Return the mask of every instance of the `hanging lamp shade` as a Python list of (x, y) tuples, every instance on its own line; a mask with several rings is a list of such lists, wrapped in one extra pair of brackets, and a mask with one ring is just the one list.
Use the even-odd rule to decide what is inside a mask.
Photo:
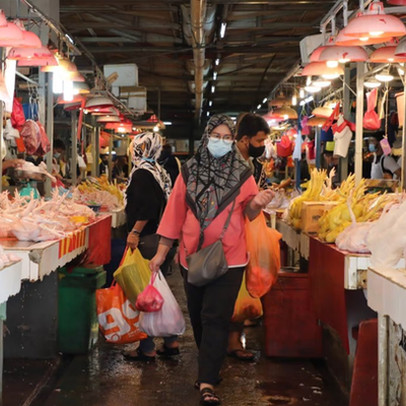
[(319, 117), (312, 117), (307, 121), (307, 125), (311, 127), (320, 127), (324, 125), (324, 124), (327, 120), (327, 118)]
[(105, 107), (97, 107), (99, 106), (92, 108), (86, 108), (85, 106), (85, 112), (94, 116), (113, 115), (119, 115), (119, 113), (118, 109), (113, 106)]
[[(24, 25), (22, 21), (17, 19), (13, 21), (15, 22), (14, 23), (22, 32), (22, 38), (19, 40), (17, 40), (13, 47), (22, 48), (40, 48), (43, 46), (41, 41), (39, 37), (34, 33), (26, 30)], [(1, 41), (0, 42), (0, 46), (5, 46)]]
[(7, 56), (7, 58), (12, 60), (27, 59), (32, 59), (30, 58), (39, 59), (43, 59), (50, 58), (53, 56), (51, 52), (47, 47), (43, 46), (39, 48), (11, 48)]
[(273, 115), (274, 115), (280, 119), (288, 120), (289, 119), (298, 119), (298, 115), (296, 111), (292, 108), (288, 106), (283, 106), (279, 108), (278, 108), (273, 111)]
[[(73, 73), (77, 72), (77, 68), (76, 65), (67, 58), (64, 57), (57, 53), (54, 54), (56, 55), (54, 55), (58, 62), (58, 66), (46, 66), (42, 68), (41, 67), (41, 72), (55, 72), (62, 73), (67, 76), (68, 76), (72, 73)], [(66, 78), (69, 79), (69, 77)]]
[(328, 107), (324, 106), (322, 107), (318, 107), (313, 110), (312, 113), (315, 117), (324, 118), (329, 118), (333, 112), (333, 109), (332, 109)]
[(323, 51), (329, 47), (326, 45), (322, 45), (324, 46), (320, 46), (313, 51), (309, 58), (310, 62), (319, 62), (320, 60), (320, 56)]
[(273, 99), (268, 102), (268, 105), (271, 107), (281, 107), (289, 103), (289, 99), (288, 99), (282, 94)]
[(107, 116), (102, 116), (98, 117), (96, 121), (99, 123), (118, 123), (121, 121), (119, 116), (113, 115), (105, 115)]
[(370, 56), (369, 58), (369, 62), (376, 63), (388, 63), (397, 62), (401, 63), (406, 62), (406, 56), (404, 57), (395, 55), (397, 47), (398, 46), (385, 46), (375, 50)]
[(17, 25), (11, 22), (8, 22), (6, 26), (0, 26), (0, 40), (3, 45), (1, 46), (6, 47), (11, 47), (17, 44), (21, 41), (23, 37), (23, 33), (21, 29), (17, 27)]
[(25, 59), (25, 58), (17, 60), (17, 66), (24, 67), (32, 67), (36, 66), (40, 67), (47, 66), (57, 66), (57, 62), (55, 58), (52, 56), (51, 57), (39, 59), (35, 58)]
[(83, 101), (84, 97), (85, 96), (79, 95), (74, 95), (73, 99), (68, 101), (63, 99), (65, 98), (63, 96), (64, 95), (59, 96), (57, 100), (57, 104), (75, 104), (79, 103), (79, 104)]
[(69, 74), (69, 79), (74, 82), (85, 82), (85, 79), (83, 75), (78, 71), (74, 72), (71, 72), (70, 76)]
[(350, 36), (347, 35), (347, 26), (342, 29), (338, 34), (336, 38), (335, 43), (337, 46), (361, 46), (379, 44), (383, 42), (385, 42), (389, 39), (374, 38), (374, 37), (367, 38), (367, 37), (363, 38), (363, 40)]
[(110, 122), (106, 124), (105, 128), (109, 130), (112, 130), (116, 132), (123, 133), (131, 133), (132, 131), (132, 126), (133, 128), (132, 122), (124, 122), (116, 123), (114, 122)]
[(328, 75), (343, 75), (344, 71), (342, 67), (338, 66), (333, 68), (327, 67), (326, 62), (313, 62), (305, 66), (301, 74), (303, 76), (318, 76), (323, 75), (321, 76)]
[(0, 27), (6, 27), (8, 23), (7, 20), (7, 19), (3, 10), (0, 10)]
[(108, 97), (102, 96), (95, 96), (88, 99), (85, 106), (86, 109), (94, 109), (106, 107), (111, 107), (113, 106), (113, 102)]
[(364, 13), (360, 14), (349, 22), (346, 28), (346, 36), (353, 37), (364, 40), (372, 38), (389, 39), (395, 37), (400, 37), (406, 35), (406, 28), (401, 19), (395, 16), (385, 14), (384, 7), (382, 2), (373, 2)]
[(362, 47), (358, 46), (331, 46), (324, 49), (321, 53), (319, 58), (321, 62), (326, 60), (326, 62), (331, 61), (342, 63), (353, 62), (362, 62), (368, 60), (368, 55), (366, 51)]
[(387, 0), (388, 4), (399, 6), (406, 6), (406, 0)]

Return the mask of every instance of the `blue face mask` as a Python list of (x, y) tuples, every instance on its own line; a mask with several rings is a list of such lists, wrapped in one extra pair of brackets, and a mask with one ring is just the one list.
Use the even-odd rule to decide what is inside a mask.
[(372, 143), (371, 142), (368, 146), (369, 150), (369, 152), (376, 152), (376, 145)]
[(207, 147), (209, 151), (214, 158), (218, 158), (222, 157), (231, 151), (233, 143), (233, 141), (229, 140), (217, 139), (210, 137), (208, 142)]

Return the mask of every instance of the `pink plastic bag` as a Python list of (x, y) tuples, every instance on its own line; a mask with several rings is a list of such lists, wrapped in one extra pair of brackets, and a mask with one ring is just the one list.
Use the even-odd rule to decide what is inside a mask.
[(385, 136), (380, 142), (381, 147), (385, 156), (389, 155), (393, 152), (392, 151), (391, 147), (387, 138), (387, 136)]
[(137, 310), (144, 312), (155, 312), (160, 311), (163, 305), (164, 301), (162, 296), (158, 290), (153, 286), (157, 274), (155, 271), (151, 276), (150, 282), (144, 290), (144, 291), (139, 294), (136, 301), (136, 306)]
[(363, 128), (367, 129), (368, 130), (377, 130), (380, 128), (381, 124), (380, 120), (377, 113), (374, 111), (376, 105), (377, 93), (377, 89), (373, 89), (371, 92), (367, 93), (366, 98), (367, 96), (367, 110), (364, 116), (363, 121)]

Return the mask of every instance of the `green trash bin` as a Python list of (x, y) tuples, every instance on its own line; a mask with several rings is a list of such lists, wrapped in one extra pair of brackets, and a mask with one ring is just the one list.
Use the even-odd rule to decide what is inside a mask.
[(68, 273), (64, 267), (59, 270), (58, 325), (58, 350), (63, 353), (76, 354), (83, 354), (88, 352), (94, 345), (97, 341), (98, 335), (98, 324), (96, 306), (96, 297), (95, 293), (96, 289), (100, 288), (106, 283), (106, 273), (100, 265), (96, 267), (77, 267)]

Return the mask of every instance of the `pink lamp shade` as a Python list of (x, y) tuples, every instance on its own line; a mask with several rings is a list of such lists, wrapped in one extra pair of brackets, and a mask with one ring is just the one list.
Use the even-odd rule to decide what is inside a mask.
[(387, 0), (388, 3), (392, 5), (401, 6), (405, 6), (406, 4), (406, 0)]
[(113, 102), (108, 97), (102, 96), (95, 96), (93, 97), (92, 97), (87, 100), (85, 108), (95, 110), (99, 108), (99, 109), (103, 107), (111, 107), (113, 106)]
[(6, 27), (8, 23), (7, 20), (7, 19), (3, 10), (0, 10), (0, 27)]
[(64, 100), (63, 95), (60, 95), (57, 100), (57, 104), (81, 104), (81, 103), (84, 99), (85, 98), (81, 95), (76, 95), (72, 98), (74, 99), (69, 101)]
[(320, 60), (320, 56), (323, 51), (329, 47), (325, 45), (321, 46), (320, 46), (313, 51), (309, 58), (310, 62), (319, 62)]
[(0, 40), (2, 44), (2, 47), (11, 47), (17, 44), (21, 41), (23, 37), (23, 33), (21, 29), (17, 27), (17, 25), (11, 22), (10, 22), (5, 26), (0, 26)]
[(118, 123), (121, 121), (120, 118), (120, 117), (113, 115), (109, 115), (105, 116), (101, 116), (97, 118), (97, 122), (100, 123)]
[(347, 26), (340, 31), (336, 38), (336, 45), (341, 46), (363, 46), (368, 45), (379, 44), (385, 42), (386, 42), (390, 39), (387, 38), (383, 39), (381, 38), (377, 38), (371, 37), (367, 39), (365, 37), (363, 40), (347, 35)]
[(320, 61), (336, 61), (341, 63), (352, 62), (360, 62), (368, 60), (368, 55), (366, 51), (362, 47), (358, 46), (331, 46), (322, 51), (320, 57)]
[(344, 71), (342, 67), (338, 66), (334, 68), (327, 67), (326, 62), (313, 62), (304, 67), (304, 68), (301, 74), (303, 76), (317, 76), (329, 74), (334, 75), (334, 74), (343, 75)]
[(118, 115), (119, 113), (117, 109), (113, 106), (109, 106), (111, 107), (102, 107), (86, 108), (86, 113), (89, 113), (93, 115), (94, 116), (113, 115)]
[(385, 14), (384, 7), (382, 2), (372, 2), (367, 11), (351, 20), (346, 27), (346, 35), (360, 39), (363, 38), (385, 38), (400, 37), (406, 35), (406, 28), (401, 19), (392, 15)]
[(40, 67), (47, 66), (57, 66), (58, 64), (56, 60), (52, 55), (51, 57), (39, 59), (35, 58), (27, 58), (19, 59), (17, 62), (17, 66), (24, 67), (32, 67), (36, 66)]
[(385, 46), (375, 50), (370, 56), (369, 61), (373, 63), (388, 63), (397, 62), (401, 63), (406, 62), (406, 56), (404, 57), (396, 55), (395, 55), (397, 47), (398, 46)]
[(43, 46), (39, 48), (12, 48), (9, 52), (7, 56), (7, 58), (12, 60), (25, 59), (46, 59), (54, 56), (52, 54), (50, 51), (47, 47)]
[[(14, 20), (14, 24), (22, 31), (22, 39), (18, 40), (13, 46), (13, 47), (20, 48), (40, 48), (43, 46), (41, 41), (39, 37), (34, 33), (26, 30), (24, 25), (22, 21), (18, 19)], [(4, 46), (1, 42), (0, 40), (0, 46)]]

